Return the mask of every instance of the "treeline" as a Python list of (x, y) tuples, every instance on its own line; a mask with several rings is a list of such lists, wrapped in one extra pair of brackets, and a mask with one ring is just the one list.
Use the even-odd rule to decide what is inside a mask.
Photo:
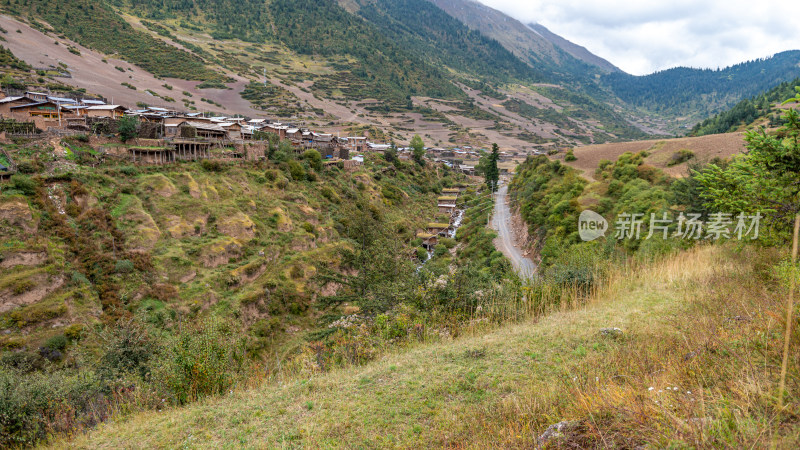
[(766, 92), (742, 101), (729, 110), (707, 119), (695, 125), (688, 135), (695, 136), (701, 136), (711, 134), (725, 133), (735, 131), (741, 127), (750, 125), (760, 118), (769, 117), (768, 125), (773, 126), (783, 123), (780, 120), (780, 112), (773, 109), (773, 104), (781, 102), (785, 99), (792, 96), (794, 92), (794, 87), (800, 85), (800, 77), (792, 81), (782, 83)]
[(627, 103), (661, 113), (676, 115), (684, 115), (696, 113), (712, 113), (732, 105), (739, 100), (755, 95), (771, 86), (800, 76), (800, 51), (786, 51), (769, 58), (746, 62), (723, 69), (697, 69), (680, 67), (657, 72), (644, 76), (636, 76), (620, 73), (613, 73), (605, 76), (602, 81), (621, 99)]
[(0, 67), (7, 67), (26, 71), (31, 69), (30, 65), (19, 59), (8, 49), (0, 45)]
[(48, 31), (38, 20), (44, 20), (59, 33), (80, 44), (110, 55), (116, 55), (160, 77), (171, 77), (192, 80), (226, 80), (226, 77), (207, 68), (203, 60), (194, 54), (179, 49), (154, 38), (148, 34), (136, 30), (114, 11), (102, 2), (87, 0), (71, 0), (55, 2), (49, 2), (41, 0), (8, 0), (0, 4), (0, 9), (13, 15), (29, 17), (32, 25), (43, 31)]
[(480, 76), (484, 79), (499, 81), (521, 80), (531, 82), (545, 81), (544, 76), (523, 62), (499, 43), (466, 26), (427, 0), (380, 0), (375, 2), (364, 2), (358, 13), (387, 36), (419, 58), (438, 66), (450, 67), (460, 72)]

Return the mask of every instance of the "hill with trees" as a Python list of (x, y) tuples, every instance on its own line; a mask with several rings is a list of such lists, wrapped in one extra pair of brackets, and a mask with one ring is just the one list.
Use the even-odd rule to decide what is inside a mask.
[(612, 73), (605, 76), (602, 81), (617, 97), (628, 104), (667, 116), (688, 116), (694, 121), (733, 106), (742, 99), (753, 96), (773, 86), (800, 76), (800, 49), (779, 53), (769, 58), (753, 60), (722, 69), (697, 69), (681, 67), (661, 71), (645, 76), (636, 76), (619, 73)]
[(783, 124), (781, 117), (784, 111), (777, 107), (784, 100), (794, 95), (794, 86), (800, 86), (800, 77), (792, 81), (784, 82), (763, 93), (741, 101), (732, 108), (707, 119), (695, 125), (690, 132), (690, 136), (701, 136), (710, 134), (725, 133), (738, 131), (755, 123), (764, 121), (766, 126), (773, 127)]

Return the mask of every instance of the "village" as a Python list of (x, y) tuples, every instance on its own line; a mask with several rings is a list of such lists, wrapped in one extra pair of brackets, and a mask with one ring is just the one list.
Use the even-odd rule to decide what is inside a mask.
[[(102, 98), (70, 98), (30, 91), (14, 93), (0, 91), (0, 132), (9, 137), (43, 138), (83, 134), (99, 136), (116, 134), (120, 120), (127, 117), (135, 118), (137, 138), (122, 145), (105, 147), (108, 156), (128, 159), (135, 164), (166, 164), (179, 161), (194, 161), (202, 159), (223, 159), (257, 160), (263, 158), (270, 138), (288, 142), (297, 154), (309, 149), (317, 149), (326, 164), (339, 164), (346, 168), (356, 166), (363, 162), (363, 154), (371, 152), (386, 152), (393, 143), (369, 141), (369, 136), (343, 136), (313, 131), (298, 124), (260, 118), (247, 118), (239, 115), (223, 116), (197, 112), (186, 112), (160, 107), (148, 106), (132, 109), (122, 105), (108, 103)], [(475, 175), (475, 166), (482, 152), (469, 146), (446, 148), (426, 147), (426, 156), (435, 162), (439, 162), (468, 175)], [(0, 179), (8, 178), (14, 170), (13, 161), (6, 155), (0, 163)], [(402, 160), (411, 160), (411, 148), (397, 147), (397, 157)], [(517, 156), (516, 152), (501, 152), (501, 160), (510, 162)]]
[[(233, 117), (181, 111), (158, 107), (131, 109), (121, 105), (111, 104), (100, 98), (69, 98), (29, 91), (10, 96), (0, 90), (0, 139), (21, 138), (50, 140), (79, 135), (89, 135), (99, 140), (105, 140), (100, 157), (127, 161), (139, 165), (163, 165), (186, 161), (212, 160), (227, 161), (256, 161), (266, 159), (268, 142), (288, 142), (296, 155), (313, 148), (319, 152), (324, 165), (336, 165), (345, 170), (351, 170), (363, 164), (365, 154), (387, 152), (394, 143), (371, 142), (367, 136), (336, 136), (331, 133), (316, 132), (292, 123), (286, 123), (260, 118)], [(423, 248), (431, 255), (441, 237), (454, 237), (464, 213), (456, 204), (459, 195), (466, 189), (466, 184), (444, 189), (437, 202), (438, 218), (417, 234)], [(465, 164), (479, 159), (481, 152), (466, 146), (449, 148), (426, 148), (426, 158), (470, 176), (475, 176), (475, 164)], [(118, 133), (119, 124), (125, 117), (136, 122), (136, 137), (128, 142), (107, 138)], [(7, 180), (16, 172), (16, 165), (10, 155), (0, 148), (0, 181)], [(399, 160), (412, 160), (410, 147), (400, 147), (395, 149)]]

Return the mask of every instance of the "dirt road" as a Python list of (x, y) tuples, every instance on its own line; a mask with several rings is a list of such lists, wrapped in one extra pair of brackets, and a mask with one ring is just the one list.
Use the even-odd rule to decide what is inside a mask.
[(528, 258), (524, 256), (522, 251), (515, 243), (516, 241), (514, 231), (510, 225), (511, 221), (511, 214), (507, 197), (508, 185), (502, 185), (496, 194), (494, 212), (492, 220), (492, 227), (498, 231), (498, 237), (495, 241), (495, 246), (505, 255), (509, 258), (515, 270), (524, 278), (530, 278), (536, 273), (536, 265)]

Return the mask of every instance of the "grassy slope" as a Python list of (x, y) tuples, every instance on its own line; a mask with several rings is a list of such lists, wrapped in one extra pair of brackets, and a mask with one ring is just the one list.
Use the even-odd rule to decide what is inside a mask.
[[(170, 447), (356, 446), (377, 447), (464, 446), (531, 447), (536, 437), (550, 424), (566, 419), (581, 420), (578, 433), (570, 437), (572, 445), (586, 446), (691, 445), (738, 446), (744, 444), (765, 446), (771, 438), (766, 396), (774, 386), (780, 329), (768, 315), (780, 305), (765, 292), (762, 266), (766, 256), (747, 251), (738, 257), (723, 249), (708, 247), (680, 254), (644, 269), (615, 275), (609, 285), (578, 310), (557, 312), (535, 323), (523, 323), (453, 341), (420, 346), (362, 367), (272, 382), (219, 399), (211, 399), (186, 408), (119, 418), (68, 444), (81, 448)], [(784, 447), (799, 438), (797, 426), (782, 429)], [(599, 335), (601, 327), (620, 327), (625, 336), (615, 339)], [(797, 378), (791, 375), (788, 392), (796, 392)], [(711, 418), (692, 422), (689, 418)]]
[[(140, 252), (152, 262), (152, 269), (127, 273), (103, 273), (102, 278), (118, 283), (127, 299), (130, 312), (146, 312), (154, 320), (215, 314), (227, 317), (241, 313), (242, 329), (245, 333), (258, 320), (280, 317), (274, 334), (254, 344), (257, 348), (302, 342), (303, 333), (284, 333), (285, 329), (313, 327), (314, 263), (336, 262), (335, 249), (343, 242), (335, 228), (337, 214), (350, 199), (346, 193), (362, 195), (377, 204), (393, 202), (382, 197), (382, 188), (394, 185), (407, 195), (386, 209), (386, 224), (404, 225), (403, 241), (412, 240), (416, 229), (436, 218), (435, 192), (422, 193), (418, 188), (436, 180), (432, 170), (383, 177), (379, 182), (371, 176), (376, 170), (371, 163), (353, 172), (322, 172), (318, 182), (290, 181), (284, 190), (277, 185), (289, 175), (275, 166), (227, 166), (223, 173), (206, 172), (193, 162), (164, 168), (146, 167), (129, 176), (112, 166), (90, 171), (74, 165), (76, 182), (85, 190), (86, 206), (78, 206), (68, 182), (52, 182), (48, 189), (68, 210), (77, 206), (78, 217), (65, 217), (72, 226), (93, 207), (107, 210), (125, 242), (117, 242), (117, 254), (98, 251), (97, 258), (110, 261), (110, 271), (118, 260), (132, 259)], [(43, 224), (32, 234), (21, 227), (0, 214), (0, 261), (23, 252), (41, 252), (42, 260), (0, 270), (0, 300), (19, 304), (26, 295), (34, 299), (31, 304), (0, 313), (0, 349), (22, 348), (32, 350), (73, 323), (88, 326), (103, 318), (96, 288), (73, 280), (75, 274), (86, 271), (70, 253), (70, 246)], [(0, 211), (12, 203), (37, 218), (45, 213), (31, 198), (4, 195), (10, 184), (0, 186)], [(22, 162), (40, 149), (14, 149), (11, 153)], [(51, 285), (61, 278), (65, 282), (45, 294), (35, 292), (37, 286)], [(283, 301), (265, 299), (267, 287), (281, 292)], [(276, 182), (264, 179), (265, 170), (277, 174)], [(336, 195), (335, 203), (321, 193), (328, 188)], [(156, 284), (166, 288), (173, 294), (160, 295)], [(79, 255), (89, 254), (84, 246), (77, 248)]]

